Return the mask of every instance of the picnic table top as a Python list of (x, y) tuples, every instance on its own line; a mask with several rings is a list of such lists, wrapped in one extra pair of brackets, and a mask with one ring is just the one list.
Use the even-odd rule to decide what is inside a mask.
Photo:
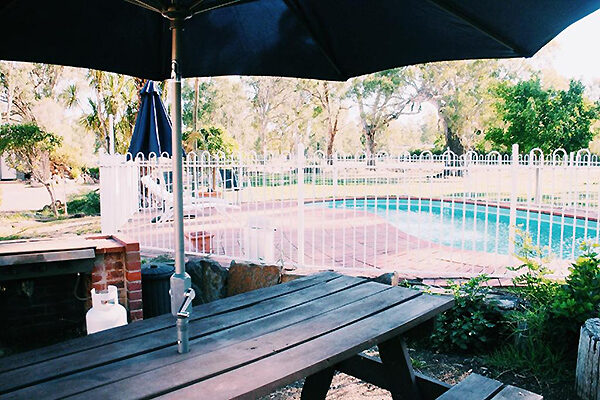
[(194, 307), (190, 322), (190, 353), (177, 354), (174, 318), (169, 314), (134, 323), (28, 352), (0, 358), (0, 395), (3, 399), (26, 398), (86, 398), (126, 399), (157, 397), (182, 399), (191, 398), (223, 399), (264, 395), (279, 387), (329, 367), (381, 342), (403, 333), (451, 307), (454, 302), (449, 297), (424, 294), (411, 289), (389, 286), (359, 278), (326, 272), (271, 287), (257, 290)]

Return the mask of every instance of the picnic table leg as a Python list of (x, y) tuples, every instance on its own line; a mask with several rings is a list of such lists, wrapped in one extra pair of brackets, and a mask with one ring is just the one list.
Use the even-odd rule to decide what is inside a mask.
[(380, 355), (391, 394), (394, 400), (400, 399), (409, 400), (419, 400), (422, 398), (416, 382), (411, 360), (403, 337), (394, 337), (378, 345)]
[(333, 378), (335, 371), (334, 367), (330, 367), (309, 376), (305, 380), (301, 394), (301, 400), (325, 399)]

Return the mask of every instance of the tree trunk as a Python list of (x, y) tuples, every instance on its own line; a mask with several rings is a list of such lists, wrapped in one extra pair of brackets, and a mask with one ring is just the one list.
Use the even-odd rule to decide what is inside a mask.
[(446, 127), (446, 130), (445, 135), (447, 147), (453, 152), (458, 155), (462, 155), (464, 152), (464, 147), (461, 142), (459, 137), (449, 127)]
[(197, 132), (198, 109), (199, 97), (199, 79), (195, 77), (194, 88), (194, 92), (193, 113), (193, 132)]
[(51, 205), (53, 213), (56, 218), (59, 216), (54, 193), (52, 189), (50, 184), (46, 182), (42, 182), (44, 185), (50, 196), (51, 200)]
[(375, 163), (376, 146), (375, 139), (375, 131), (369, 128), (365, 132), (365, 137), (366, 141), (365, 145), (367, 153), (367, 165), (371, 166), (376, 164)]
[(576, 372), (576, 383), (575, 383), (577, 395), (583, 400), (600, 400), (600, 374), (599, 370), (600, 350), (599, 346), (600, 336), (600, 318), (594, 318), (586, 321), (582, 327), (580, 333)]

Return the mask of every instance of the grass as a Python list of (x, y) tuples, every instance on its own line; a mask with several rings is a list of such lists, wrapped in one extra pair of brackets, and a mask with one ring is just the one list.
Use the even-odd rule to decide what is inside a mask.
[(543, 342), (538, 341), (525, 344), (524, 346), (517, 346), (513, 344), (505, 345), (498, 350), (488, 355), (483, 356), (484, 361), (487, 365), (502, 370), (529, 374), (534, 377), (539, 381), (554, 383), (569, 379), (574, 373), (574, 366), (569, 361), (565, 361), (565, 356), (561, 351), (551, 347)]

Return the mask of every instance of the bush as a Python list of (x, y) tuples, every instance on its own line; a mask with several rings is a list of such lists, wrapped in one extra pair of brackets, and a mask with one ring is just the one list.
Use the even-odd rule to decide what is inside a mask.
[(600, 301), (600, 260), (596, 251), (597, 245), (583, 245), (584, 252), (569, 269), (570, 273), (566, 279), (566, 284), (562, 285), (550, 306), (550, 322), (554, 338), (557, 344), (576, 346), (578, 337), (578, 333), (582, 324), (589, 318), (598, 317)]
[(449, 285), (456, 302), (453, 308), (438, 317), (437, 323), (432, 338), (436, 347), (449, 350), (472, 351), (482, 350), (488, 348), (497, 340), (499, 333), (497, 327), (499, 313), (492, 303), (485, 301), (489, 288), (483, 284), (490, 279), (485, 275), (480, 275), (460, 285), (450, 281)]
[(100, 198), (99, 194), (97, 190), (91, 191), (83, 195), (77, 196), (67, 203), (67, 209), (70, 214), (99, 215), (100, 213)]
[(87, 167), (83, 169), (83, 173), (87, 175), (95, 180), (99, 180), (99, 167)]

